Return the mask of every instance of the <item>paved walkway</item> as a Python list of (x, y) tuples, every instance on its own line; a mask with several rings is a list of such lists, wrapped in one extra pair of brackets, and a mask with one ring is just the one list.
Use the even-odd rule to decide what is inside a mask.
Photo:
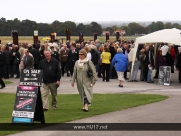
[[(78, 120), (72, 122), (77, 123), (181, 123), (181, 105), (180, 107), (181, 99), (180, 101), (181, 95), (181, 84), (179, 84), (177, 78), (178, 74), (177, 71), (172, 75), (171, 79), (173, 83), (169, 86), (161, 86), (157, 84), (157, 80), (155, 80), (155, 83), (151, 84), (144, 82), (125, 82), (123, 88), (118, 88), (118, 82), (116, 79), (112, 80), (108, 83), (109, 82), (103, 82), (100, 78), (93, 89), (94, 93), (136, 93), (157, 94), (169, 95), (169, 98), (163, 101), (146, 105), (141, 106), (127, 109), (95, 116)], [(28, 131), (11, 135), (9, 136), (30, 136), (28, 135), (35, 136), (73, 136), (71, 135), (80, 136), (93, 136), (91, 135), (98, 136), (111, 136), (109, 135), (116, 136), (172, 136), (181, 136), (181, 131)], [(70, 82), (70, 78), (64, 76), (61, 80), (61, 85), (58, 89), (58, 94), (70, 94), (77, 93), (76, 87), (71, 87)], [(15, 93), (19, 80), (17, 79), (9, 79), (15, 83), (9, 85), (4, 89), (0, 91), (2, 92)]]

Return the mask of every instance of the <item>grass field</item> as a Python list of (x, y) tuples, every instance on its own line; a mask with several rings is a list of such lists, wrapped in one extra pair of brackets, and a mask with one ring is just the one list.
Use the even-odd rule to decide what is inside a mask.
[(9, 81), (5, 81), (4, 79), (4, 83), (7, 84), (11, 84), (13, 82)]
[[(20, 36), (18, 37), (19, 43), (25, 42), (29, 43), (33, 43), (33, 35), (32, 37), (30, 36)], [(12, 37), (10, 36), (0, 36), (1, 44), (7, 44), (8, 42), (8, 41), (12, 43), (13, 41)], [(135, 40), (136, 37), (126, 36), (124, 37), (120, 37), (121, 41), (123, 39), (128, 41), (131, 40)], [(106, 41), (106, 37), (104, 36), (105, 37), (101, 36), (98, 36), (98, 38), (102, 44), (103, 43)], [(84, 41), (93, 40), (93, 36), (84, 36)], [(62, 41), (63, 38), (63, 42), (65, 42), (66, 38), (67, 37), (63, 37), (57, 36), (56, 39), (59, 39), (60, 44)], [(76, 37), (77, 36), (72, 36), (71, 38), (71, 42), (75, 42), (75, 40), (78, 40), (78, 36)], [(116, 37), (114, 36), (110, 36), (110, 42), (113, 41), (117, 40), (116, 39)], [(38, 38), (41, 42), (42, 43), (44, 42), (42, 41), (40, 40), (44, 38), (45, 37), (49, 37), (47, 36), (39, 36)]]
[[(158, 95), (150, 94), (152, 95), (146, 94), (93, 94), (93, 101), (90, 107), (89, 108), (89, 112), (85, 112), (81, 110), (82, 106), (79, 95), (77, 94), (62, 94), (57, 96), (59, 97), (57, 98), (58, 102), (58, 109), (56, 110), (49, 109), (49, 111), (44, 112), (45, 118), (45, 122), (48, 123), (60, 123), (67, 122), (79, 119), (93, 116), (97, 115), (114, 111), (121, 110), (129, 108), (147, 104), (164, 100), (168, 98), (167, 96)], [(43, 126), (39, 123), (41, 122), (35, 122), (34, 126), (26, 125), (11, 125), (12, 113), (14, 105), (15, 98), (15, 94), (0, 93), (0, 98), (1, 102), (0, 107), (0, 136), (3, 136), (9, 134), (16, 133), (20, 131), (32, 129), (33, 128), (41, 127)], [(51, 99), (50, 97), (50, 101), (51, 103)], [(46, 123), (44, 126), (47, 125)]]

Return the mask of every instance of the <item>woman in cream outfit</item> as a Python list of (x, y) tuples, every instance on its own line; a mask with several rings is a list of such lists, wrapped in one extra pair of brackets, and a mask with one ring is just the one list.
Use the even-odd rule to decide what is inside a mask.
[[(84, 111), (88, 111), (88, 105), (91, 104), (92, 100), (92, 91), (93, 87), (95, 84), (97, 79), (96, 78), (96, 71), (94, 65), (91, 61), (87, 59), (87, 53), (85, 49), (81, 49), (79, 52), (79, 60), (76, 61), (74, 68), (73, 77), (72, 75), (71, 83), (72, 87), (74, 87), (74, 83), (76, 80), (77, 84), (77, 88), (82, 102), (83, 106), (82, 110)], [(92, 77), (87, 77), (87, 73), (89, 67), (92, 71), (93, 75)]]

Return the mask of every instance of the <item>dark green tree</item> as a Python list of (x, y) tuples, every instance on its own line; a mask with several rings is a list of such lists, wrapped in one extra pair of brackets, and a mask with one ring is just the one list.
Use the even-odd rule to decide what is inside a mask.
[(90, 25), (91, 32), (92, 34), (90, 35), (93, 35), (93, 33), (97, 33), (97, 35), (101, 35), (102, 33), (102, 29), (101, 25), (96, 22), (91, 22)]

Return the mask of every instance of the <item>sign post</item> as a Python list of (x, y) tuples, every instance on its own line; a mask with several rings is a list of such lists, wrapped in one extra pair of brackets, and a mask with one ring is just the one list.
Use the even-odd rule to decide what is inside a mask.
[(17, 30), (13, 30), (12, 29), (11, 34), (13, 38), (13, 44), (18, 45), (18, 31)]
[(68, 40), (70, 43), (70, 29), (68, 27), (66, 30), (66, 42)]
[(36, 30), (34, 30), (34, 37), (33, 35), (34, 44), (38, 44), (38, 31)]
[(171, 71), (171, 67), (169, 66), (160, 66), (159, 69), (159, 73), (158, 84), (161, 85), (170, 85)]
[(106, 43), (109, 39), (109, 33), (106, 33)]
[(97, 40), (97, 33), (94, 33), (94, 41)]
[(12, 115), (12, 123), (32, 123), (35, 121), (40, 121), (43, 125), (45, 122), (43, 108), (42, 103), (40, 87), (42, 82), (42, 71), (37, 69), (22, 69), (21, 72), (21, 76), (19, 85), (17, 88), (16, 96), (14, 105), (14, 109)]

